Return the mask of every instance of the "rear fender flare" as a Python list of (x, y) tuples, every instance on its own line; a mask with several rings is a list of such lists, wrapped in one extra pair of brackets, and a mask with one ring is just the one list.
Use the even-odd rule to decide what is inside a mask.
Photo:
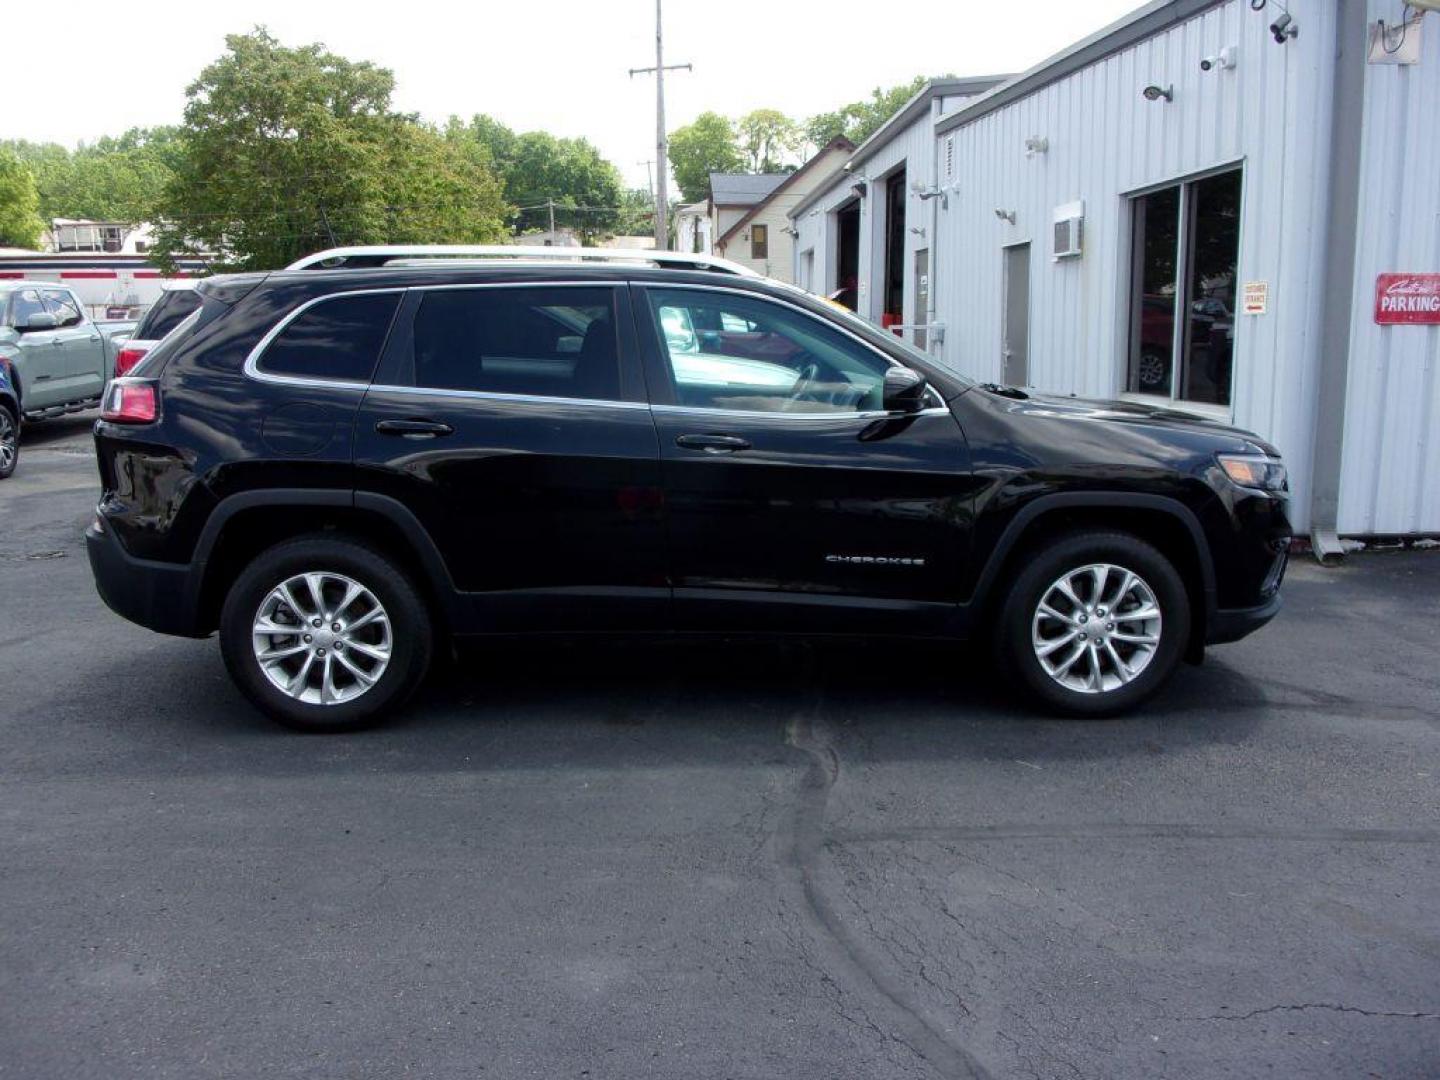
[(192, 563), (193, 571), (188, 577), (186, 603), (189, 610), (198, 616), (210, 558), (228, 522), (238, 513), (253, 509), (285, 506), (330, 507), (374, 513), (386, 519), (398, 529), (417, 556), (417, 571), (425, 576), (431, 593), (443, 607), (443, 614), (453, 622), (457, 607), (457, 595), (452, 579), (436, 545), (414, 514), (398, 500), (379, 494), (341, 489), (326, 490), (278, 488), (239, 493), (222, 499), (211, 512), (197, 542)]

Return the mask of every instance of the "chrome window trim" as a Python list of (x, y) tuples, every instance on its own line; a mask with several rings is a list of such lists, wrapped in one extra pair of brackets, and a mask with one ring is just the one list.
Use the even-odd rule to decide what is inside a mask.
[(506, 403), (549, 405), (581, 405), (589, 407), (606, 407), (633, 410), (648, 410), (652, 407), (644, 402), (509, 393), (499, 392), (378, 384), (369, 385), (368, 390), (379, 393), (392, 393), (408, 395), (494, 401)]
[[(646, 281), (634, 283), (648, 292), (652, 289), (671, 290), (693, 290), (728, 293), (784, 306), (821, 325), (834, 330), (849, 338), (884, 361), (889, 367), (913, 370), (840, 324), (824, 319), (800, 305), (761, 292), (724, 285), (652, 282)], [(927, 389), (941, 405), (928, 407), (921, 412), (927, 412), (937, 409), (948, 412), (939, 393), (927, 380)], [(831, 413), (826, 415), (862, 415), (883, 416), (916, 414), (879, 411), (866, 414)], [(783, 414), (760, 411), (746, 412), (742, 415), (774, 416)], [(706, 409), (702, 407), (683, 407), (703, 412), (732, 412), (728, 410)], [(675, 371), (671, 363), (672, 378)], [(672, 406), (656, 406), (668, 408)]]
[(371, 289), (353, 290), (330, 293), (315, 297), (298, 306), (279, 319), (247, 355), (242, 369), (245, 376), (260, 382), (283, 385), (366, 391), (371, 383), (321, 377), (286, 375), (260, 370), (259, 363), (265, 350), (295, 319), (312, 308), (328, 301), (356, 296), (398, 294), (402, 295), (407, 291), (403, 286)]
[(930, 406), (914, 412), (896, 410), (840, 411), (813, 413), (803, 413), (763, 410), (742, 410), (661, 404), (650, 405), (652, 413), (701, 416), (728, 416), (748, 418), (764, 418), (786, 420), (817, 421), (896, 419), (925, 415), (951, 414), (947, 406)]
[[(440, 283), (431, 285), (391, 286), (377, 288), (339, 291), (314, 297), (287, 313), (265, 334), (247, 356), (242, 369), (246, 376), (260, 382), (282, 385), (365, 391), (371, 388), (372, 383), (312, 376), (285, 375), (264, 371), (260, 366), (264, 351), (296, 318), (313, 307), (330, 300), (356, 296), (448, 290), (506, 288), (592, 287), (616, 289), (629, 284), (622, 281), (593, 282), (581, 281), (535, 282)], [(553, 399), (568, 401), (591, 400), (587, 399)], [(434, 392), (439, 388), (418, 388)], [(404, 387), (385, 387), (404, 391)], [(508, 395), (522, 399), (527, 395)]]

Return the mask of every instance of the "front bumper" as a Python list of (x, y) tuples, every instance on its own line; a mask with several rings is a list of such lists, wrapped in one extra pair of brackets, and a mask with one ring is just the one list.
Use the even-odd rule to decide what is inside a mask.
[(1238, 609), (1220, 609), (1215, 611), (1207, 622), (1206, 644), (1211, 645), (1228, 643), (1240, 640), (1267, 624), (1278, 612), (1283, 604), (1279, 591), (1264, 603), (1255, 607)]
[(192, 637), (208, 636), (199, 627), (190, 565), (165, 563), (135, 558), (127, 553), (113, 533), (98, 521), (85, 530), (87, 552), (98, 592), (108, 607), (118, 615), (158, 633)]

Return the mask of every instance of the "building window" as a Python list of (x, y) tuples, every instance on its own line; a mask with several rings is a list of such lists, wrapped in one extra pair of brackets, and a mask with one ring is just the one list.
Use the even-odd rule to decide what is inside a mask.
[(756, 260), (763, 260), (768, 259), (768, 225), (756, 224), (751, 227), (750, 239), (751, 245), (751, 259)]
[(1185, 401), (1226, 406), (1230, 405), (1242, 174), (1238, 169), (1155, 191), (1133, 200), (1132, 284), (1127, 388), (1132, 392), (1159, 395)]

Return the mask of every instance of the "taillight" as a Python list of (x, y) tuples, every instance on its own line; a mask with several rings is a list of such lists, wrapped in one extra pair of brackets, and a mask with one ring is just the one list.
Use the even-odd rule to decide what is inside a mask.
[(154, 422), (158, 417), (158, 395), (155, 383), (146, 380), (127, 378), (113, 380), (106, 393), (102, 409), (101, 420), (123, 424), (142, 424)]
[(118, 353), (115, 360), (114, 378), (124, 376), (148, 353), (148, 348), (139, 346), (125, 346)]

